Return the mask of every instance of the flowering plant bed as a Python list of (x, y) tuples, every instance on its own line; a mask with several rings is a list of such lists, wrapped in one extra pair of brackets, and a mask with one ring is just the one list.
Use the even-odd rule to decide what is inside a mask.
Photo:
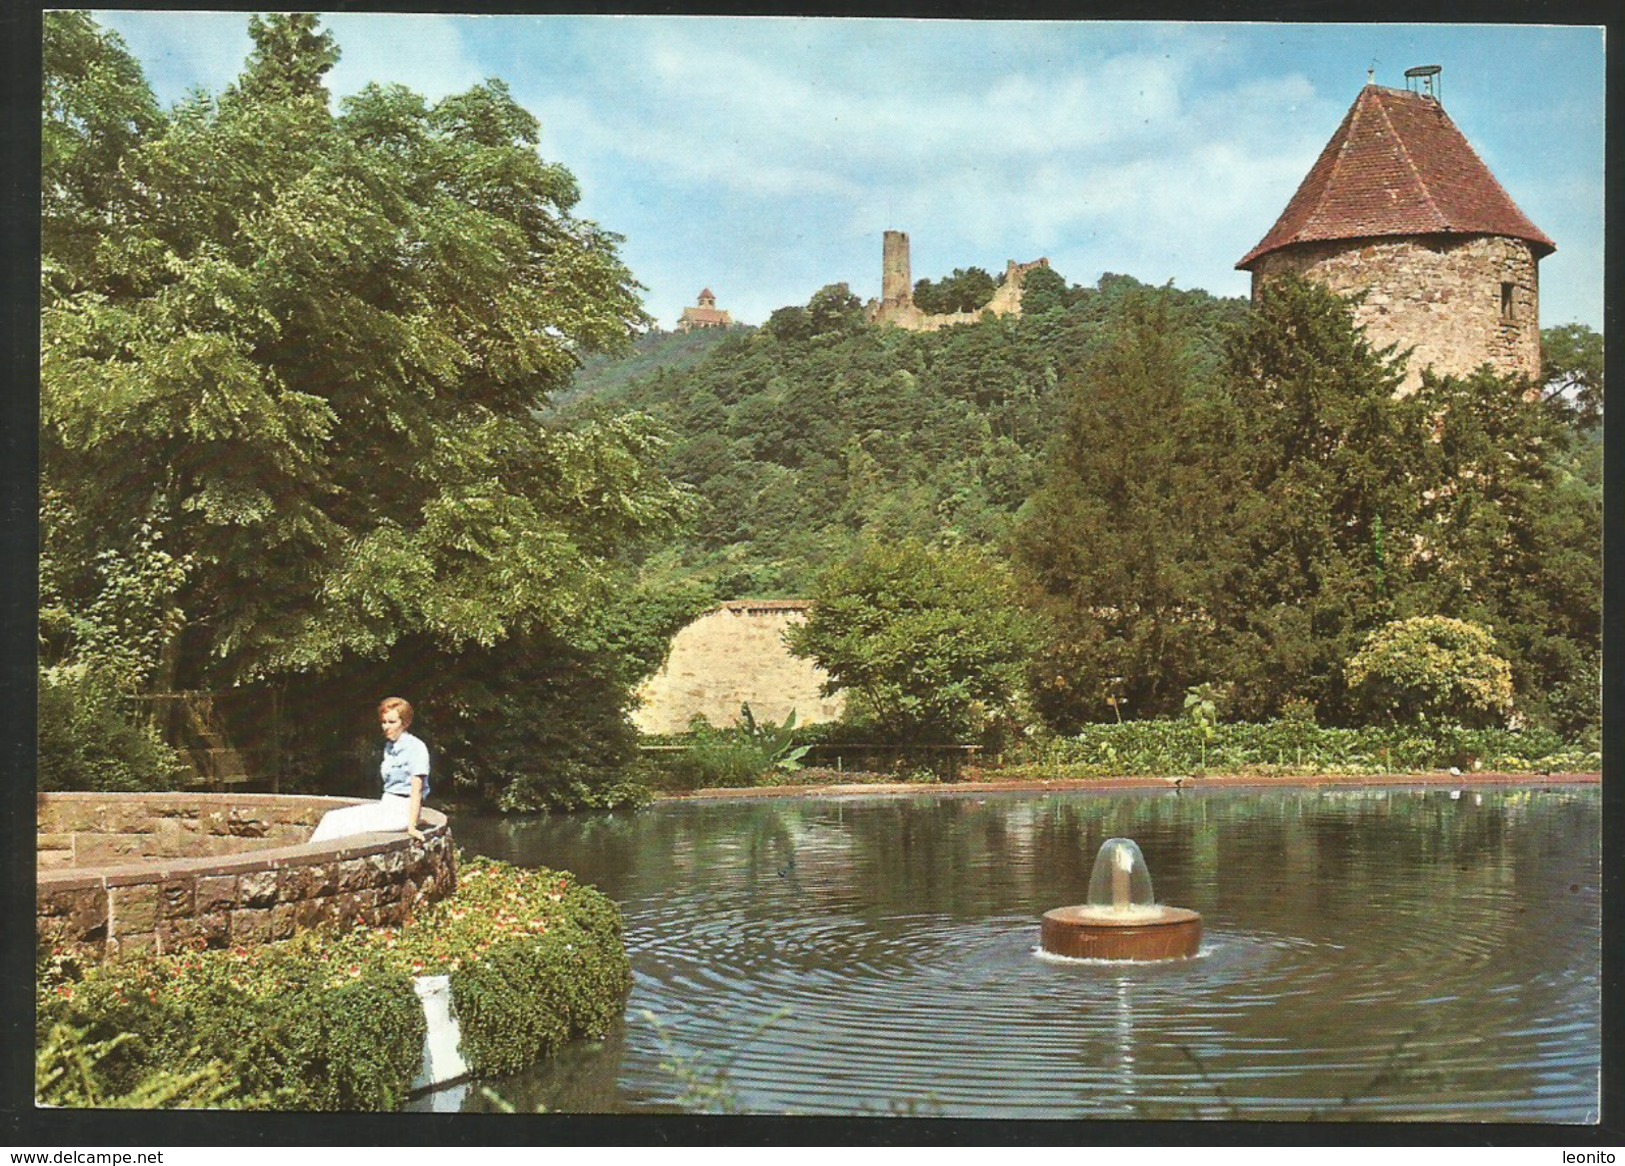
[(631, 983), (618, 908), (601, 894), (565, 873), (464, 857), (456, 895), (422, 909), (405, 926), (312, 931), (280, 943), (135, 958), (101, 966), (82, 966), (67, 950), (41, 951), (37, 975), (36, 1090), (41, 1103), (72, 1106), (200, 1106), (267, 1109), (395, 1109), (406, 1099), (422, 1054), (425, 1020), (411, 983), (417, 975), (448, 974), (463, 1033), (463, 1055), (476, 1075), (514, 1070), (534, 1061), (576, 1036), (602, 1036), (621, 1014)]

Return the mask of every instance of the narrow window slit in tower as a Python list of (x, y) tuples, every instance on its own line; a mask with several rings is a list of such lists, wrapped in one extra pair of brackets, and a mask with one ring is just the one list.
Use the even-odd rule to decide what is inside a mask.
[(1514, 285), (1508, 282), (1502, 282), (1500, 286), (1501, 292), (1500, 302), (1501, 306), (1500, 310), (1501, 320), (1510, 322), (1515, 319), (1513, 291)]

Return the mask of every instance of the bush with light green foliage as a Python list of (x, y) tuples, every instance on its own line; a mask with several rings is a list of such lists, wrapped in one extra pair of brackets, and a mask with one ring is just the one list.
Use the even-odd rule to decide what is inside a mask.
[(1372, 718), (1394, 724), (1424, 721), (1455, 723), (1470, 727), (1488, 727), (1505, 722), (1513, 703), (1512, 671), (1489, 630), (1471, 622), (1440, 616), (1424, 616), (1392, 621), (1372, 632), (1346, 667), (1346, 679), (1358, 702)]

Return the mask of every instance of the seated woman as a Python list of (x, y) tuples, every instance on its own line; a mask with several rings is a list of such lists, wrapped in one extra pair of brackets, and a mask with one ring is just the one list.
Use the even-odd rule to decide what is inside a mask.
[(420, 739), (408, 732), (413, 713), (411, 705), (400, 697), (389, 697), (379, 704), (380, 723), (385, 740), (381, 770), (383, 791), (380, 801), (329, 811), (322, 819), (309, 841), (317, 842), (364, 833), (405, 831), (420, 842), (425, 837), (417, 825), (422, 801), (429, 791), (430, 762), (427, 747)]

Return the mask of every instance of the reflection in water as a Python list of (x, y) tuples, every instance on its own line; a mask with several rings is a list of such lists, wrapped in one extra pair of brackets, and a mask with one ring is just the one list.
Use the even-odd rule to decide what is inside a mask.
[[(453, 826), (463, 848), (523, 864), (569, 869), (622, 903), (636, 982), (621, 1032), (496, 1085), (518, 1108), (577, 1112), (723, 1109), (746, 1113), (947, 1116), (1596, 1121), (1600, 1051), (1600, 793), (1594, 786), (1522, 790), (1296, 791), (1217, 795), (966, 795), (666, 803), (632, 814), (531, 819), (459, 818)], [(1050, 907), (1083, 901), (1098, 845), (1109, 836), (1134, 837), (1157, 873), (1157, 900), (1201, 911), (1206, 928), (1199, 958), (1131, 967), (1037, 958), (1038, 917)]]

